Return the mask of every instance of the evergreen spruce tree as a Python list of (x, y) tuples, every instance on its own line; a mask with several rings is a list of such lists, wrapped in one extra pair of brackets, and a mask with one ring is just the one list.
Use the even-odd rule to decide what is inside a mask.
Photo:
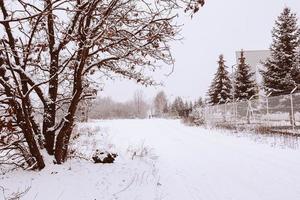
[(188, 101), (185, 101), (184, 105), (183, 110), (188, 110), (189, 109), (189, 105)]
[(240, 54), (239, 62), (237, 68), (235, 76), (234, 93), (234, 98), (237, 99), (242, 100), (246, 100), (250, 98), (258, 93), (258, 89), (255, 81), (253, 77), (255, 73), (250, 71), (251, 70), (250, 66), (246, 63), (246, 59), (244, 55), (244, 51), (242, 50)]
[(192, 109), (193, 108), (203, 107), (204, 103), (203, 102), (202, 97), (200, 97), (195, 101), (194, 101)]
[(218, 95), (215, 89), (215, 84), (216, 86), (215, 79), (216, 78), (214, 78), (211, 84), (207, 95), (208, 95), (209, 103), (213, 105), (217, 104), (219, 103), (218, 99)]
[(229, 79), (229, 74), (227, 70), (227, 66), (225, 66), (225, 61), (223, 55), (220, 55), (219, 58), (218, 65), (218, 69), (214, 79), (210, 88), (208, 94), (210, 98), (210, 103), (214, 105), (217, 104), (222, 104), (232, 99), (231, 91), (232, 87), (230, 77)]
[(181, 97), (176, 97), (172, 105), (171, 110), (173, 114), (173, 115), (178, 116), (180, 116), (180, 114), (182, 111), (183, 109), (184, 111), (184, 106), (185, 106), (183, 101)]
[(204, 104), (202, 97), (198, 97), (200, 98), (197, 100), (197, 105), (200, 107), (202, 107)]
[(163, 108), (163, 113), (166, 114), (170, 112), (168, 103), (166, 103)]
[(192, 101), (190, 101), (189, 104), (189, 110), (192, 110), (194, 106)]
[(291, 12), (290, 8), (285, 8), (281, 14), (276, 21), (272, 32), (273, 42), (270, 48), (271, 54), (270, 58), (264, 63), (265, 69), (262, 73), (263, 77), (264, 89), (268, 92), (272, 92), (272, 96), (284, 94), (288, 94), (299, 82), (299, 76), (298, 55), (299, 41), (300, 31), (297, 25), (297, 19), (296, 14)]

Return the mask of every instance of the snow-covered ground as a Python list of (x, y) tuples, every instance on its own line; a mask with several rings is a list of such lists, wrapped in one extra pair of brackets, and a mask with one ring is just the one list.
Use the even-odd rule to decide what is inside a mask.
[[(255, 139), (250, 135), (242, 134), (234, 135), (224, 132), (196, 127), (188, 127), (175, 120), (151, 119), (153, 120), (122, 120), (100, 121), (80, 125), (78, 132), (82, 134), (72, 146), (72, 148), (82, 146), (78, 152), (83, 156), (90, 156), (96, 148), (104, 148), (119, 153), (116, 163), (110, 165), (94, 164), (89, 161), (73, 159), (61, 166), (53, 165), (40, 172), (32, 172), (16, 171), (0, 176), (0, 186), (5, 188), (5, 194), (8, 198), (12, 192), (21, 192), (30, 186), (29, 190), (22, 199), (29, 200), (57, 200), (78, 200), (111, 200), (115, 199), (122, 200), (217, 200), (300, 200), (300, 150), (281, 146), (276, 138)], [(0, 187), (0, 200), (2, 195)]]

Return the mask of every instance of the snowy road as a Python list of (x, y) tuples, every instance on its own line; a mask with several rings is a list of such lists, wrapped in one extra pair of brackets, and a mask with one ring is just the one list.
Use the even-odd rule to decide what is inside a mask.
[[(154, 120), (122, 120), (100, 121), (80, 125), (79, 132), (81, 136), (74, 143), (76, 149), (88, 158), (95, 150), (104, 146), (114, 146), (119, 154), (117, 161), (111, 165), (96, 165), (89, 161), (78, 159), (71, 159), (63, 165), (54, 165), (50, 156), (46, 168), (40, 172), (26, 172), (19, 170), (0, 176), (0, 200), (9, 199), (14, 193), (30, 189), (21, 200), (124, 200), (300, 200), (300, 149), (283, 148), (279, 146), (272, 147), (273, 138), (265, 139), (265, 142), (256, 142), (248, 136), (242, 134), (238, 137), (228, 133), (196, 127), (188, 127), (175, 120)], [(154, 153), (140, 159), (136, 158), (132, 160), (132, 156), (128, 152), (129, 147), (139, 147), (142, 143), (149, 149), (153, 148)]]
[(276, 147), (272, 147), (267, 144), (258, 144), (248, 138), (232, 136), (214, 131), (193, 127), (187, 127), (179, 123), (179, 121), (165, 120), (117, 120), (115, 121), (104, 121), (100, 123), (107, 127), (113, 135), (114, 142), (118, 145), (124, 145), (137, 144), (142, 141), (155, 149), (155, 153), (159, 156), (158, 163), (161, 178), (160, 181), (163, 193), (162, 199), (169, 200), (181, 200), (185, 199), (194, 200), (275, 200), (277, 199), (300, 200), (300, 150), (286, 149)]

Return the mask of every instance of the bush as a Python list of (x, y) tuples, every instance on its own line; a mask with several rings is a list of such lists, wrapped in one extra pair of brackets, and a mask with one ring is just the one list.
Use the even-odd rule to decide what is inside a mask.
[(95, 163), (101, 163), (103, 164), (108, 163), (112, 163), (114, 162), (116, 157), (117, 157), (117, 154), (113, 153), (110, 153), (106, 151), (101, 151), (97, 149), (92, 158), (93, 159)]
[(197, 107), (199, 108), (194, 108), (190, 114), (189, 119), (190, 117), (190, 121), (194, 122), (192, 123), (198, 126), (203, 125), (205, 122), (205, 117), (204, 112), (202, 107)]

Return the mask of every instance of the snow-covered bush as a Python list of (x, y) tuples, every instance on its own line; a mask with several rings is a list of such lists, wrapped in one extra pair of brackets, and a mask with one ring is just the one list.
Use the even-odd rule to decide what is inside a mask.
[(156, 160), (157, 158), (156, 154), (154, 153), (154, 149), (144, 144), (146, 143), (142, 142), (139, 145), (135, 146), (129, 146), (127, 150), (128, 155), (130, 156), (132, 160), (136, 158), (141, 158), (145, 160)]
[(91, 124), (85, 124), (83, 123), (76, 127), (76, 131), (71, 139), (69, 151), (69, 158), (76, 158), (94, 161), (96, 163), (112, 163), (117, 156), (117, 152), (114, 145), (112, 144), (111, 139), (106, 130), (100, 126), (91, 126)]
[(199, 126), (199, 125), (203, 125), (205, 122), (205, 118), (204, 111), (203, 107), (196, 107), (198, 108), (194, 108), (190, 114), (190, 116), (192, 123)]
[(116, 153), (112, 153), (107, 151), (102, 151), (98, 149), (97, 149), (92, 158), (93, 159), (95, 163), (104, 163), (102, 164), (108, 163), (112, 163), (114, 162), (116, 157), (117, 157), (117, 154)]

